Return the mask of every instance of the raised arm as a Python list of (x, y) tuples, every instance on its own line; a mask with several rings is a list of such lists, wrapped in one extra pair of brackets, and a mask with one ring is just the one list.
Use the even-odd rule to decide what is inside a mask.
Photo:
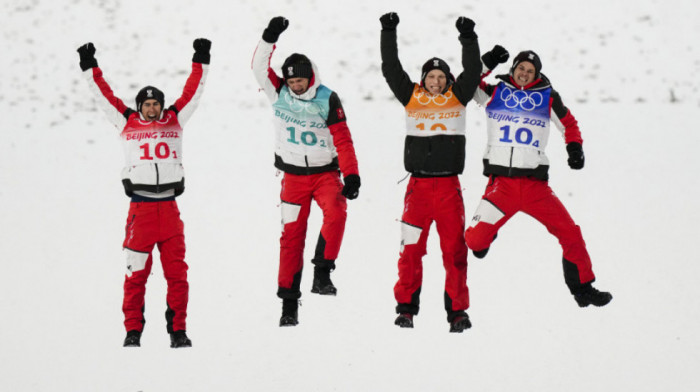
[(263, 33), (262, 38), (257, 47), (254, 54), (251, 66), (254, 74), (259, 86), (266, 94), (272, 103), (277, 99), (278, 92), (283, 84), (283, 79), (277, 75), (270, 66), (271, 56), (275, 49), (275, 44), (279, 38), (280, 34), (287, 29), (289, 22), (286, 18), (279, 16), (271, 19), (267, 27)]
[(396, 28), (399, 22), (399, 16), (394, 12), (390, 12), (379, 18), (382, 25), (380, 46), (382, 61), (382, 72), (391, 90), (403, 106), (406, 106), (410, 100), (414, 89), (414, 84), (403, 68), (398, 57), (397, 38)]
[(97, 102), (99, 107), (105, 112), (110, 122), (121, 131), (126, 124), (128, 118), (134, 111), (126, 106), (121, 99), (115, 96), (111, 88), (104, 78), (100, 68), (95, 57), (96, 49), (92, 43), (87, 43), (77, 48), (80, 58), (80, 65), (83, 75), (88, 82), (89, 87)]
[(495, 86), (488, 84), (484, 80), (498, 64), (507, 62), (509, 55), (508, 51), (503, 47), (499, 45), (495, 45), (491, 50), (483, 54), (481, 57), (482, 66), (480, 79), (481, 79), (479, 86), (475, 91), (473, 98), (479, 105), (484, 106), (491, 100)]
[(466, 106), (469, 100), (471, 100), (477, 87), (481, 80), (481, 72), (482, 68), (477, 36), (474, 30), (475, 23), (471, 19), (464, 17), (459, 17), (456, 22), (456, 27), (460, 34), (459, 39), (462, 46), (462, 61), (463, 71), (457, 78), (453, 90), (460, 103)]
[(203, 92), (211, 56), (210, 55), (211, 41), (204, 38), (199, 38), (194, 40), (193, 47), (195, 51), (192, 61), (192, 70), (185, 84), (182, 94), (169, 109), (177, 113), (179, 123), (182, 127), (188, 122), (192, 114), (198, 105)]

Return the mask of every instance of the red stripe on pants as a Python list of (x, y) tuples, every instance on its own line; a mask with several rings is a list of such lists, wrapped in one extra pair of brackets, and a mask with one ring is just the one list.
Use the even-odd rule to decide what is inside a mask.
[[(323, 213), (323, 221), (321, 229), (321, 234), (326, 242), (323, 258), (329, 260), (335, 260), (338, 255), (342, 241), (345, 227), (347, 206), (345, 197), (341, 195), (342, 185), (337, 171), (308, 175), (296, 175), (285, 173), (281, 186), (281, 201), (299, 208), (294, 220), (284, 224), (280, 242), (280, 265), (278, 279), (279, 287), (289, 289), (293, 287), (294, 277), (303, 269), (303, 256), (307, 227), (307, 220), (310, 212), (311, 200), (316, 201)], [(293, 289), (298, 291), (298, 286)]]
[(395, 298), (399, 304), (410, 304), (422, 284), (422, 258), (426, 253), (426, 245), (431, 223), (435, 221), (440, 241), (444, 268), (446, 272), (445, 288), (452, 305), (446, 304), (446, 311), (466, 310), (469, 306), (469, 293), (467, 285), (467, 248), (463, 236), (465, 224), (464, 209), (460, 183), (457, 176), (449, 177), (423, 178), (412, 177), (407, 187), (402, 222), (420, 230), (420, 235), (416, 243), (406, 244), (406, 238), (402, 239), (402, 250), (398, 263), (399, 279), (394, 288)]
[(465, 239), (469, 248), (478, 251), (488, 248), (499, 229), (516, 213), (520, 211), (527, 213), (544, 225), (550, 233), (558, 239), (563, 251), (563, 258), (577, 266), (579, 275), (577, 285), (592, 281), (595, 277), (592, 268), (591, 261), (582, 236), (580, 228), (573, 220), (566, 209), (546, 182), (525, 177), (501, 177), (497, 176), (489, 181), (483, 197), (500, 210), (505, 215), (493, 224), (480, 221), (466, 230)]
[(126, 227), (126, 237), (122, 246), (136, 252), (147, 254), (148, 258), (144, 269), (137, 271), (133, 271), (131, 276), (126, 276), (124, 284), (124, 295), (123, 308), (126, 330), (142, 330), (145, 322), (143, 312), (144, 306), (145, 286), (152, 267), (152, 249), (157, 245), (165, 278), (168, 286), (166, 299), (169, 310), (173, 313), (172, 320), (168, 320), (168, 332), (180, 330), (186, 330), (186, 322), (189, 286), (187, 280), (187, 273), (188, 267), (184, 259), (185, 255), (184, 225), (181, 219), (179, 210), (175, 201), (165, 201), (161, 202), (131, 202)]

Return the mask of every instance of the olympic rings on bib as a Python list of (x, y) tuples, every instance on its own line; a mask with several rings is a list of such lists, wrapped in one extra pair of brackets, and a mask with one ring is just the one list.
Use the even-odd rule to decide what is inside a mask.
[(305, 112), (309, 114), (318, 114), (322, 112), (322, 109), (316, 104), (312, 102), (306, 102), (298, 99), (294, 99), (291, 95), (287, 94), (283, 94), (285, 101), (292, 112), (298, 113)]
[(434, 95), (428, 95), (424, 93), (419, 91), (420, 92), (414, 92), (413, 96), (419, 104), (426, 106), (432, 103), (438, 106), (443, 106), (448, 103), (453, 96), (452, 90), (444, 94)]
[(501, 92), (500, 97), (506, 107), (512, 109), (518, 107), (526, 111), (532, 111), (543, 103), (544, 98), (540, 92), (533, 92), (529, 93), (522, 90), (516, 90), (514, 91), (507, 87), (505, 87)]

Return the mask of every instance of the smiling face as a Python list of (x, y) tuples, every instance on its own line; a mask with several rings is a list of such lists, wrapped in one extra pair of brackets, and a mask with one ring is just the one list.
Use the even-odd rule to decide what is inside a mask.
[(531, 63), (527, 61), (521, 61), (516, 67), (513, 72), (513, 78), (517, 85), (521, 87), (527, 86), (535, 80), (535, 75), (536, 73), (535, 66)]
[(444, 90), (447, 84), (447, 78), (444, 72), (438, 69), (434, 69), (428, 72), (424, 80), (424, 86), (426, 90), (432, 94), (441, 94)]
[(286, 81), (288, 88), (297, 95), (300, 95), (307, 91), (309, 86), (309, 82), (310, 82), (308, 78), (287, 78)]
[(160, 116), (162, 109), (160, 102), (155, 99), (146, 99), (141, 106), (141, 114), (146, 120), (151, 121), (157, 120)]

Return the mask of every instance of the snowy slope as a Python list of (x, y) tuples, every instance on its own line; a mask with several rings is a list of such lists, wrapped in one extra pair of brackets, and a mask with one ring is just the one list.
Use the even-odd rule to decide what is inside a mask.
[[(700, 105), (700, 53), (693, 40), (700, 35), (700, 8), (692, 1), (593, 1), (471, 2), (260, 0), (220, 2), (54, 1), (0, 2), (1, 39), (0, 118), (0, 310), (4, 343), (0, 353), (0, 391), (269, 391), (429, 391), (455, 389), (482, 391), (695, 391), (700, 362), (698, 261), (699, 181), (691, 171), (699, 141), (695, 121)], [(583, 231), (601, 288), (613, 292), (614, 302), (602, 309), (579, 309), (563, 285), (558, 242), (530, 217), (518, 214), (501, 232), (486, 260), (469, 259), (472, 329), (463, 334), (449, 334), (442, 303), (444, 274), (436, 232), (432, 231), (425, 266), (421, 312), (412, 331), (394, 327), (393, 296), (403, 195), (403, 110), (384, 83), (379, 67), (379, 15), (392, 9), (400, 14), (399, 47), (402, 63), (415, 80), (425, 59), (438, 55), (458, 69), (459, 49), (454, 21), (460, 14), (474, 18), (483, 52), (499, 42), (514, 53), (527, 48), (539, 52), (548, 75), (581, 125), (587, 159), (584, 171), (569, 171), (563, 143), (555, 132), (550, 139), (551, 184)], [(346, 235), (334, 279), (340, 293), (336, 298), (312, 297), (307, 266), (298, 328), (277, 328), (281, 305), (276, 293), (279, 222), (279, 180), (272, 165), (272, 123), (269, 108), (250, 71), (250, 58), (268, 19), (277, 15), (286, 15), (292, 23), (278, 44), (273, 67), (294, 51), (308, 54), (319, 66), (322, 78), (342, 98), (356, 146), (363, 183), (359, 200), (350, 201)], [(117, 135), (97, 108), (80, 74), (76, 47), (94, 41), (99, 63), (115, 92), (131, 105), (139, 87), (150, 83), (164, 90), (168, 102), (180, 93), (190, 66), (192, 39), (205, 36), (213, 41), (211, 70), (202, 102), (186, 129), (187, 192), (178, 200), (186, 229), (191, 288), (188, 327), (195, 346), (189, 350), (170, 350), (163, 317), (166, 286), (157, 262), (147, 289), (146, 328), (140, 350), (124, 350), (121, 306), (124, 260), (121, 244), (128, 202), (118, 180), (123, 158)], [(467, 215), (474, 211), (487, 180), (480, 174), (485, 139), (483, 109), (469, 106), (467, 168), (462, 178)], [(320, 224), (319, 209), (312, 209), (306, 260), (310, 258)]]

